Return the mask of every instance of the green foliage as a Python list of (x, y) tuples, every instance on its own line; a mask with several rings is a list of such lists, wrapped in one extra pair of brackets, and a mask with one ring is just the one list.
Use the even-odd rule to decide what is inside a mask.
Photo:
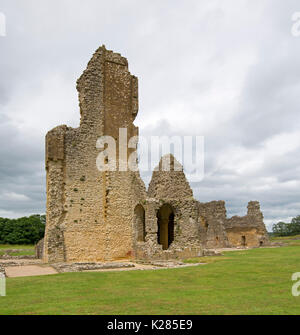
[(34, 244), (38, 242), (44, 235), (46, 219), (45, 215), (37, 215), (39, 214), (28, 217), (24, 217), (16, 219), (0, 218), (0, 244)]
[(274, 224), (272, 228), (274, 236), (291, 236), (295, 235), (300, 234), (300, 216), (297, 216), (291, 220), (291, 223), (278, 222), (277, 224)]
[(274, 236), (288, 236), (289, 234), (288, 228), (288, 224), (283, 222), (278, 222), (278, 223), (273, 225), (272, 229)]

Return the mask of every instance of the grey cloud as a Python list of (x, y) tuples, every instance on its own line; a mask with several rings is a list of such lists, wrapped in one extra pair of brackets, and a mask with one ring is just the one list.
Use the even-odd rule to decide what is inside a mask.
[[(89, 0), (83, 2), (78, 0), (27, 1), (3, 0), (0, 9), (7, 17), (7, 37), (0, 39), (0, 212), (12, 216), (45, 211), (44, 130), (65, 122), (73, 126), (80, 119), (75, 84), (91, 55), (100, 44), (123, 54), (129, 61), (130, 71), (139, 77), (140, 113), (135, 123), (139, 126), (141, 135), (205, 135), (205, 178), (201, 183), (193, 185), (195, 197), (202, 201), (221, 199), (227, 200), (228, 215), (245, 214), (248, 200), (260, 200), (268, 224), (300, 214), (299, 193), (297, 183), (300, 179), (299, 148), (284, 151), (278, 156), (265, 142), (281, 134), (298, 132), (300, 117), (298, 112), (299, 100), (300, 39), (292, 37), (290, 33), (292, 12), (299, 11), (298, 1), (263, 0), (255, 2), (247, 0), (206, 1), (145, 1), (141, 0), (105, 2)], [(44, 83), (50, 82), (54, 73), (63, 81), (62, 86), (68, 86), (74, 90), (72, 96), (67, 89), (64, 99), (51, 86), (40, 89)], [(252, 162), (254, 169), (238, 169), (255, 158), (256, 153), (265, 157), (259, 166)], [(235, 148), (241, 153), (235, 167), (231, 156)], [(38, 112), (32, 112), (32, 103), (41, 98)], [(150, 172), (141, 174), (149, 182)], [(15, 194), (23, 195), (29, 199), (19, 198)], [(63, 100), (72, 102), (66, 105)], [(25, 117), (27, 124), (21, 122)]]

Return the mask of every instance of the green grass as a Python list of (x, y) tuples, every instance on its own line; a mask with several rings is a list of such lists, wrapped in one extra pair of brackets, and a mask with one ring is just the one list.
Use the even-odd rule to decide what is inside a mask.
[[(16, 252), (9, 252), (8, 254), (11, 256), (22, 256), (35, 255), (35, 251), (33, 250), (27, 249), (29, 250), (23, 250)], [(2, 256), (8, 253), (4, 251), (0, 251), (0, 256)]]
[(1, 256), (7, 253), (7, 250), (16, 249), (20, 249), (20, 251), (10, 252), (9, 251), (9, 255), (14, 256), (34, 255), (35, 255), (35, 249), (34, 245), (15, 245), (3, 244), (1, 245), (0, 246), (0, 256)]
[(296, 235), (292, 236), (276, 237), (272, 237), (271, 236), (270, 241), (274, 242), (278, 242), (283, 243), (286, 245), (295, 246), (300, 246), (300, 235)]
[(33, 255), (35, 255), (35, 250), (33, 250), (27, 249), (29, 250), (24, 250), (17, 252), (13, 252), (9, 253), (10, 255), (15, 256)]
[(300, 272), (300, 248), (296, 246), (288, 246), (280, 248), (261, 248), (230, 252), (226, 252), (225, 256), (212, 257), (208, 264), (185, 268), (142, 271), (66, 273), (54, 275), (16, 278), (7, 278), (7, 297), (0, 297), (0, 314), (201, 314), (300, 314), (300, 297), (293, 297), (291, 293), (292, 284), (291, 277), (294, 272)]
[(224, 257), (218, 256), (206, 256), (204, 257), (197, 257), (184, 260), (183, 262), (188, 264), (203, 263), (207, 264), (208, 263), (213, 263), (219, 261), (223, 261), (225, 259), (229, 259)]
[(3, 249), (34, 249), (34, 245), (21, 245), (5, 244), (0, 244), (0, 250)]

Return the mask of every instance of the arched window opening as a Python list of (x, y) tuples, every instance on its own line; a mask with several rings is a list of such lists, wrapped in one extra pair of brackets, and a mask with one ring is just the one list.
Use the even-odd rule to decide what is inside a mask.
[(208, 228), (208, 224), (207, 220), (203, 217), (201, 215), (200, 220), (200, 221), (203, 227), (207, 230)]
[(135, 207), (134, 214), (135, 222), (135, 226), (136, 240), (139, 242), (144, 242), (145, 240), (146, 235), (145, 224), (145, 211), (143, 206), (139, 204)]
[(246, 246), (246, 236), (242, 236), (241, 239), (241, 244), (242, 246)]
[(167, 204), (164, 204), (159, 210), (157, 214), (157, 218), (158, 228), (157, 238), (158, 244), (162, 244), (163, 250), (167, 250), (171, 244), (174, 240), (174, 212), (171, 206)]

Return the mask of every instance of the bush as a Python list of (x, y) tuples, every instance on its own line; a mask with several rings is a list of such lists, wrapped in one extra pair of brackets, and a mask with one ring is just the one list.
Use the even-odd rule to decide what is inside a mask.
[(45, 228), (45, 215), (37, 215), (39, 214), (28, 217), (24, 217), (16, 219), (0, 218), (0, 244), (34, 244), (38, 242), (44, 236)]

